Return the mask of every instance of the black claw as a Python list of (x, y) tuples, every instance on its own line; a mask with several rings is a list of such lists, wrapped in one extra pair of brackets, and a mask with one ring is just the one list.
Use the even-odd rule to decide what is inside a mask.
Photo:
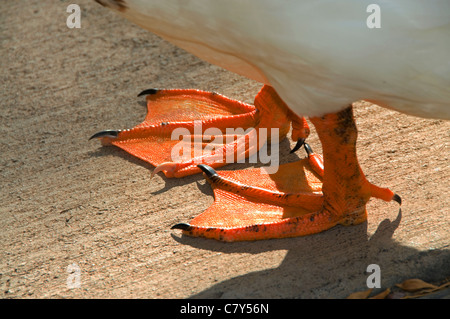
[(171, 229), (180, 229), (184, 231), (188, 231), (192, 229), (192, 226), (186, 223), (179, 223), (171, 227)]
[(116, 130), (103, 130), (105, 131), (101, 131), (91, 136), (89, 139), (90, 140), (94, 138), (106, 137), (117, 138), (118, 135), (120, 131)]
[(304, 147), (308, 155), (308, 156), (314, 153), (312, 149), (309, 144), (305, 143), (304, 142)]
[(294, 148), (290, 151), (290, 153), (294, 153), (295, 152), (299, 149), (300, 149), (303, 144), (305, 144), (305, 139), (303, 138), (299, 138), (301, 139), (298, 139), (296, 144)]
[(160, 90), (153, 88), (145, 90), (138, 94), (138, 97), (145, 95), (150, 95), (155, 94)]
[(203, 164), (196, 165), (205, 173), (207, 177), (211, 179), (212, 178), (216, 176), (218, 176), (217, 172), (211, 167), (207, 165)]
[(402, 203), (402, 201), (400, 196), (396, 194), (395, 193), (392, 199), (392, 200), (396, 201), (400, 206)]

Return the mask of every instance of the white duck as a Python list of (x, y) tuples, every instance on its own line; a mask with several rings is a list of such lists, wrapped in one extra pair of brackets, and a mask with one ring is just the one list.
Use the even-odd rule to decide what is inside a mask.
[[(249, 224), (223, 225), (223, 221), (216, 223), (181, 224), (177, 226), (188, 234), (228, 240), (298, 236), (325, 230), (337, 224), (355, 224), (366, 220), (365, 204), (371, 196), (389, 200), (400, 201), (398, 196), (386, 189), (381, 189), (367, 182), (359, 167), (356, 156), (356, 130), (350, 105), (355, 101), (364, 99), (408, 114), (430, 118), (450, 119), (450, 0), (423, 1), (419, 0), (375, 1), (355, 1), (309, 0), (297, 1), (245, 0), (95, 0), (100, 4), (112, 8), (133, 22), (209, 62), (265, 84), (262, 92), (272, 97), (271, 108), (284, 109), (283, 102), (296, 114), (291, 114), (292, 121), (299, 116), (308, 116), (316, 127), (324, 149), (323, 166), (319, 158), (319, 174), (323, 176), (323, 196), (320, 210), (297, 216)], [(215, 171), (203, 165), (202, 169), (213, 183), (219, 177)], [(120, 132), (103, 133), (94, 136), (114, 140)], [(263, 233), (258, 225), (265, 225)], [(370, 24), (375, 21), (376, 28)]]
[(293, 111), (300, 115), (316, 116), (339, 111), (354, 101), (362, 99), (376, 100), (398, 111), (423, 117), (450, 119), (450, 2), (446, 0), (423, 1), (419, 0), (376, 1), (380, 9), (380, 28), (369, 28), (366, 21), (373, 14), (366, 10), (373, 1), (347, 0), (339, 1), (302, 0), (298, 1), (244, 0), (127, 0), (115, 1), (97, 0), (102, 4), (119, 10), (121, 14), (133, 22), (207, 61), (244, 76), (272, 86)]

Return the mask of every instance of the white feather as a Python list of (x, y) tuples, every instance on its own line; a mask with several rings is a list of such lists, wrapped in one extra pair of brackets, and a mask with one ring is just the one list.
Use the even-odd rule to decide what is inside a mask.
[[(316, 116), (339, 111), (355, 101), (362, 99), (375, 100), (401, 112), (424, 117), (450, 119), (450, 1), (446, 0), (379, 0), (375, 1), (351, 0), (276, 0), (125, 0), (126, 9), (121, 13), (128, 19), (207, 61), (247, 77), (273, 86), (290, 108), (300, 115)], [(366, 21), (372, 13), (366, 11), (370, 3), (376, 3), (380, 8), (381, 28), (368, 28)]]

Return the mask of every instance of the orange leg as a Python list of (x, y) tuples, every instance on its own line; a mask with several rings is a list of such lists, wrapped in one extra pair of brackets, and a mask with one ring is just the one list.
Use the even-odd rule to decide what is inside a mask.
[(324, 168), (323, 179), (324, 206), (322, 211), (327, 212), (337, 219), (339, 224), (349, 225), (361, 223), (367, 219), (365, 206), (371, 196), (388, 201), (394, 200), (400, 203), (400, 197), (387, 188), (380, 188), (368, 182), (358, 163), (356, 151), (357, 130), (353, 115), (353, 110), (351, 106), (344, 110), (334, 114), (330, 114), (320, 117), (310, 118), (316, 129), (323, 147), (323, 164)]
[[(400, 198), (388, 189), (378, 187), (368, 182), (361, 170), (356, 157), (356, 142), (357, 132), (351, 106), (341, 112), (311, 119), (317, 130), (324, 149), (323, 160), (320, 155), (313, 153), (309, 146), (305, 144), (309, 160), (282, 165), (279, 172), (269, 177), (256, 170), (217, 173), (209, 167), (200, 166), (214, 189), (215, 202), (210, 208), (187, 224), (177, 224), (173, 228), (182, 230), (187, 235), (210, 238), (227, 241), (251, 240), (300, 236), (317, 233), (338, 225), (353, 225), (361, 223), (367, 219), (366, 204), (372, 196), (388, 201), (394, 200), (400, 203)], [(304, 171), (299, 177), (294, 175), (295, 170)], [(279, 189), (293, 189), (289, 193)], [(262, 185), (254, 187), (249, 184), (257, 184)], [(271, 184), (269, 180), (275, 181), (275, 185)], [(298, 184), (291, 184), (292, 179)], [(241, 178), (245, 183), (237, 181)]]

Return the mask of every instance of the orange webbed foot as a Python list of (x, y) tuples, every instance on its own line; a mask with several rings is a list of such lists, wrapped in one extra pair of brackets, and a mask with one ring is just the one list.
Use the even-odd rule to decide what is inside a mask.
[[(197, 90), (164, 90), (152, 89), (144, 91), (140, 95), (146, 95), (148, 112), (144, 122), (129, 130), (110, 130), (99, 132), (90, 138), (100, 138), (103, 145), (114, 145), (143, 160), (155, 166), (152, 176), (161, 171), (168, 177), (181, 177), (201, 172), (197, 165), (204, 164), (217, 168), (229, 163), (233, 163), (244, 160), (257, 152), (265, 142), (270, 142), (272, 129), (277, 130), (279, 140), (285, 137), (289, 130), (291, 112), (270, 86), (264, 86), (256, 97), (253, 105), (230, 99), (217, 93)], [(302, 120), (298, 117), (293, 117), (293, 125), (300, 128), (294, 130), (299, 137), (306, 138), (309, 133), (306, 127), (296, 123)]]
[(212, 206), (188, 223), (175, 225), (174, 229), (182, 229), (186, 235), (210, 238), (225, 241), (234, 241), (303, 236), (321, 232), (337, 225), (356, 225), (367, 220), (366, 204), (372, 196), (387, 201), (393, 200), (401, 203), (400, 197), (387, 188), (380, 188), (367, 181), (359, 166), (356, 155), (356, 129), (351, 106), (341, 112), (311, 119), (317, 130), (324, 150), (323, 156), (314, 153), (308, 144), (304, 144), (309, 158), (292, 163), (281, 165), (276, 173), (268, 174), (260, 169), (252, 169), (232, 172), (228, 171), (216, 172), (207, 166), (200, 166), (214, 190), (215, 201)]
[(215, 201), (206, 211), (196, 217), (188, 223), (175, 224), (174, 229), (182, 229), (185, 234), (192, 236), (210, 238), (225, 241), (235, 241), (290, 237), (311, 234), (321, 231), (323, 227), (316, 212), (323, 206), (322, 185), (320, 176), (311, 165), (315, 160), (314, 155), (305, 159), (279, 166), (277, 173), (267, 174), (263, 168), (255, 168), (243, 170), (217, 172), (207, 165), (200, 165), (206, 178), (213, 188)]
[[(317, 131), (323, 147), (323, 156), (313, 152), (305, 140), (309, 133), (309, 127), (304, 118), (293, 114), (271, 86), (264, 86), (256, 97), (254, 106), (229, 99), (219, 94), (195, 90), (146, 90), (148, 113), (144, 122), (129, 130), (110, 130), (97, 133), (90, 138), (100, 138), (104, 145), (115, 145), (135, 156), (156, 166), (152, 175), (161, 171), (168, 177), (182, 177), (203, 171), (214, 190), (215, 202), (211, 207), (187, 224), (176, 224), (174, 228), (182, 229), (185, 234), (227, 241), (248, 240), (302, 236), (321, 232), (339, 224), (346, 225), (358, 224), (366, 220), (366, 203), (372, 197), (401, 203), (400, 197), (388, 189), (375, 186), (367, 181), (358, 163), (356, 155), (356, 142), (357, 132), (351, 107), (340, 112), (310, 119)], [(289, 129), (292, 122), (292, 138), (298, 142), (293, 151), (304, 145), (308, 154), (307, 158), (296, 162), (279, 166), (278, 171), (270, 174), (263, 169), (253, 169), (231, 172), (216, 172), (212, 169), (249, 156), (257, 152), (265, 142), (271, 142), (271, 135), (267, 130), (275, 129), (279, 140), (285, 137)], [(227, 131), (231, 128), (240, 128), (240, 131)], [(259, 134), (264, 128), (267, 134)]]

